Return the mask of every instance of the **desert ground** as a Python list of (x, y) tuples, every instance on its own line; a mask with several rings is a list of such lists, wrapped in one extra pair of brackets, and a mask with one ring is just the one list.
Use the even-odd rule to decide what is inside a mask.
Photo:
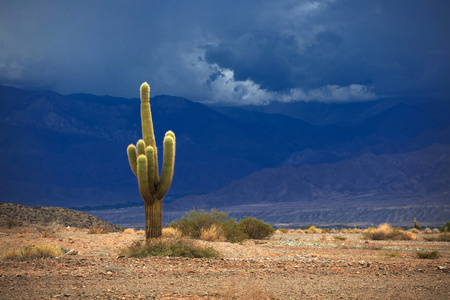
[[(0, 227), (0, 252), (10, 248), (20, 248), (26, 245), (51, 244), (64, 248), (72, 254), (59, 257), (19, 260), (4, 259), (0, 261), (0, 299), (450, 299), (450, 242), (424, 241), (421, 233), (416, 241), (369, 241), (362, 238), (360, 233), (299, 234), (291, 233), (277, 233), (268, 240), (248, 240), (241, 243), (213, 242), (198, 241), (215, 248), (222, 254), (221, 258), (207, 259), (160, 257), (134, 258), (119, 256), (117, 250), (143, 238), (143, 234), (118, 232), (103, 234), (88, 234), (88, 229), (61, 228), (47, 237), (31, 227), (14, 227), (10, 229)], [(416, 251), (431, 251), (438, 250), (441, 256), (436, 259), (421, 259), (416, 256)]]

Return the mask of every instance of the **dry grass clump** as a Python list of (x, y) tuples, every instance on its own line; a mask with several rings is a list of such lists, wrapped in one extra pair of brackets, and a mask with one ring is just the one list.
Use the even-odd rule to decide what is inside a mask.
[(212, 227), (206, 228), (202, 228), (200, 231), (200, 239), (203, 240), (213, 242), (222, 242), (226, 241), (226, 237), (224, 232), (222, 228), (219, 226), (215, 224), (214, 224), (210, 226)]
[(132, 228), (128, 228), (126, 229), (121, 233), (126, 234), (136, 234), (136, 231)]
[(441, 256), (439, 252), (440, 251), (435, 250), (433, 251), (417, 251), (416, 254), (417, 257), (423, 259), (436, 259), (440, 257)]
[(199, 245), (195, 240), (187, 238), (178, 238), (172, 237), (170, 238), (162, 237), (148, 240), (149, 241), (136, 241), (130, 246), (119, 250), (119, 255), (123, 255), (131, 257), (165, 256), (174, 257), (204, 258), (216, 258), (220, 257), (220, 253), (211, 247)]
[(354, 234), (361, 233), (362, 233), (362, 230), (357, 228), (358, 227), (354, 227), (354, 228), (349, 230), (348, 233)]
[(18, 249), (16, 248), (11, 248), (1, 253), (0, 257), (3, 259), (16, 259), (21, 260), (38, 258), (53, 257), (58, 257), (64, 255), (63, 251), (59, 247), (49, 244), (41, 244), (37, 245), (28, 245), (23, 248)]
[(182, 236), (182, 232), (176, 228), (168, 227), (162, 229), (162, 236), (165, 237), (173, 237), (178, 238)]
[(304, 232), (302, 229), (298, 229), (294, 231), (294, 233), (301, 234), (305, 234), (305, 230)]
[(370, 228), (363, 231), (362, 235), (365, 239), (376, 240), (417, 240), (417, 236), (413, 233), (408, 231), (404, 231), (400, 228), (393, 228), (388, 224), (384, 223), (377, 228)]
[(145, 235), (145, 230), (140, 230), (136, 231), (136, 234), (139, 235)]
[(311, 226), (305, 230), (305, 233), (314, 233), (312, 234), (318, 233), (322, 233), (322, 229), (316, 227), (316, 226), (313, 225)]
[(88, 232), (88, 234), (106, 234), (110, 232), (110, 230), (108, 228), (100, 226), (94, 226), (96, 227), (91, 227)]

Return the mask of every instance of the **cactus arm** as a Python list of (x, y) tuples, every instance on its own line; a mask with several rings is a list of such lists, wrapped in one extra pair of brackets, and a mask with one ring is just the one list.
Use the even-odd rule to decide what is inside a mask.
[(175, 141), (173, 132), (169, 131), (166, 135), (164, 141), (164, 152), (163, 165), (160, 183), (159, 188), (157, 192), (157, 197), (162, 199), (169, 189), (173, 176), (175, 156)]
[(134, 145), (132, 144), (130, 144), (127, 149), (128, 158), (129, 160), (130, 166), (135, 176), (137, 176), (137, 162), (136, 149)]
[(142, 132), (144, 141), (147, 146), (151, 146), (156, 150), (156, 144), (155, 140), (152, 120), (150, 104), (149, 100), (150, 96), (150, 87), (146, 82), (141, 85), (140, 89), (141, 97), (141, 114)]
[(155, 153), (154, 149), (150, 146), (146, 147), (147, 166), (148, 185), (151, 194), (155, 194), (156, 192), (156, 183), (157, 183), (159, 179), (157, 177), (157, 169), (156, 171), (157, 166), (157, 162), (155, 159)]
[(145, 155), (145, 142), (143, 140), (139, 140), (137, 144), (137, 154), (138, 156), (143, 155)]
[(137, 160), (137, 164), (138, 178), (139, 188), (141, 195), (145, 202), (149, 205), (151, 205), (151, 201), (152, 197), (150, 191), (148, 183), (147, 170), (147, 157), (144, 155), (140, 155)]

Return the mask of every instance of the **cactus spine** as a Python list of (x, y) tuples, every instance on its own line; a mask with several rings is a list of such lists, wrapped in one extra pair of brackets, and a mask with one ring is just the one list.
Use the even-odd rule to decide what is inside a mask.
[(154, 133), (149, 99), (150, 95), (150, 86), (145, 82), (140, 86), (141, 102), (141, 112), (142, 134), (143, 138), (137, 142), (136, 147), (132, 144), (128, 146), (127, 150), (129, 162), (132, 170), (138, 179), (139, 189), (142, 197), (145, 203), (146, 231), (146, 239), (148, 239), (161, 236), (162, 230), (162, 202), (163, 198), (169, 189), (173, 176), (175, 156), (175, 136), (173, 132), (169, 131), (165, 134), (164, 143), (164, 155), (161, 176), (159, 176), (157, 151)]

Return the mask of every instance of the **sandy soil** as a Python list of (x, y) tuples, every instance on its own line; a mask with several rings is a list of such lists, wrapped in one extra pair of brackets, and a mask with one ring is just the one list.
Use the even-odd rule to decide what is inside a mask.
[[(59, 231), (49, 238), (44, 238), (38, 232), (24, 228), (0, 229), (0, 252), (11, 247), (22, 247), (28, 244), (50, 243), (69, 250), (74, 249), (79, 253), (69, 256), (23, 261), (5, 260), (0, 262), (0, 299), (244, 299), (450, 299), (450, 242), (426, 242), (419, 236), (419, 241), (364, 241), (359, 234), (277, 234), (269, 240), (259, 241), (247, 241), (241, 244), (201, 242), (212, 246), (222, 253), (223, 259), (197, 259), (154, 257), (141, 259), (118, 257), (116, 250), (144, 237), (136, 234), (113, 233), (98, 235), (87, 234), (87, 230), (65, 229)], [(415, 253), (419, 250), (423, 251), (438, 250), (441, 254), (441, 258), (430, 260), (416, 258)], [(335, 240), (336, 235), (344, 236), (346, 240)]]

